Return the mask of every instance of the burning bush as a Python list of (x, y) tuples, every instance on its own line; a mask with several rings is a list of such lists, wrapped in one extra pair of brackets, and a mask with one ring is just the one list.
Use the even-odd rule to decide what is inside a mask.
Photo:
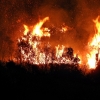
[[(25, 31), (24, 30), (24, 35), (20, 38), (18, 40), (18, 45), (17, 43), (18, 47), (17, 56), (17, 61), (25, 63), (26, 62), (32, 64), (51, 64), (49, 63), (56, 64), (71, 64), (78, 65), (80, 61), (80, 60), (76, 54), (74, 57), (73, 50), (71, 47), (66, 47), (63, 45), (58, 45), (54, 47), (51, 46), (49, 42), (42, 42), (41, 39), (43, 37), (50, 37), (50, 32), (51, 32), (49, 28), (42, 28), (42, 24), (43, 25), (45, 21), (49, 20), (49, 18), (47, 17), (45, 18), (35, 25), (32, 29), (33, 30), (29, 30), (28, 26), (24, 25)], [(66, 28), (65, 30), (63, 26), (62, 30), (58, 30), (61, 32), (65, 32), (67, 30)]]

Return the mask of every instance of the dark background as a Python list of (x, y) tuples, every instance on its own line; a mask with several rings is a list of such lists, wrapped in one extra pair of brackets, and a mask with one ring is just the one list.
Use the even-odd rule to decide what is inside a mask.
[(48, 68), (45, 64), (45, 66), (41, 66), (26, 64), (15, 64), (15, 63), (11, 61), (7, 63), (1, 63), (0, 61), (0, 97), (4, 99), (13, 99), (22, 100), (29, 99), (27, 100), (34, 99), (58, 99), (62, 100), (67, 99), (80, 99), (85, 100), (90, 99), (94, 100), (99, 98), (100, 96), (100, 66), (98, 66), (95, 70), (91, 70), (90, 73), (86, 74), (81, 70), (79, 70), (77, 66), (69, 65), (60, 65), (56, 64), (52, 65), (51, 63)]

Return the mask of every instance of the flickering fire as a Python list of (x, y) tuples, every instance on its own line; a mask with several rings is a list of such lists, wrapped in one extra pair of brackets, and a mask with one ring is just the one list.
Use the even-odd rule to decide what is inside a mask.
[[(44, 37), (49, 37), (50, 39), (50, 34), (51, 30), (50, 29), (46, 27), (44, 28), (42, 27), (45, 22), (49, 20), (49, 17), (48, 17), (44, 18), (45, 19), (39, 21), (35, 26), (34, 25), (31, 31), (27, 25), (24, 25), (25, 30), (24, 33), (23, 38), (22, 36), (19, 40), (18, 38), (18, 49), (19, 53), (18, 58), (21, 62), (28, 62), (32, 64), (51, 64), (49, 63), (56, 64), (54, 63), (61, 64), (71, 64), (78, 65), (80, 61), (80, 58), (79, 60), (78, 55), (74, 56), (73, 51), (73, 49), (72, 48), (68, 48), (63, 45), (60, 46), (60, 45), (53, 47), (51, 46), (49, 42), (47, 42), (44, 44), (42, 43), (41, 38)], [(59, 33), (60, 31), (61, 33), (67, 31), (67, 27), (63, 27), (62, 29), (59, 29)], [(64, 31), (61, 31), (62, 30)]]
[(64, 26), (63, 26), (61, 30), (62, 32), (66, 32), (68, 29), (68, 27)]
[(57, 47), (56, 45), (56, 57), (58, 58), (62, 57), (62, 55), (64, 51), (64, 47), (63, 44), (60, 48), (59, 44)]
[(24, 35), (28, 35), (27, 34), (29, 31), (28, 26), (26, 25), (24, 25), (25, 31), (24, 30)]
[(46, 34), (44, 34), (42, 29), (41, 28), (44, 23), (48, 20), (49, 20), (49, 17), (47, 17), (42, 20), (40, 20), (40, 22), (35, 25), (32, 32), (32, 35), (39, 36), (40, 37), (45, 36), (49, 36), (50, 38), (50, 34), (47, 32), (47, 28), (43, 29), (46, 30)]
[[(50, 37), (53, 32), (54, 31), (50, 31), (52, 30), (46, 27), (42, 27), (45, 22), (49, 20), (49, 17), (45, 17), (44, 19), (39, 21), (36, 25), (32, 26), (31, 29), (26, 25), (24, 25), (24, 35), (20, 38), (18, 40), (18, 47), (19, 53), (18, 57), (19, 61), (23, 62), (27, 62), (33, 64), (51, 64), (49, 63), (56, 64), (72, 64), (76, 65), (84, 63), (83, 62), (81, 58), (81, 55), (76, 54), (73, 54), (73, 49), (69, 47), (67, 47), (63, 45), (58, 45), (54, 47), (52, 47), (50, 43), (46, 41), (44, 44), (42, 41), (42, 37), (50, 38)], [(98, 63), (100, 60), (100, 29), (100, 25), (99, 18), (100, 18), (99, 16), (93, 21), (95, 24), (95, 29), (96, 29), (94, 37), (91, 40), (88, 44), (88, 49), (90, 53), (89, 53), (86, 55), (87, 59), (87, 65), (89, 69), (94, 69), (96, 68)], [(64, 26), (61, 27), (61, 30), (60, 28), (56, 28), (57, 32), (62, 34), (63, 33), (64, 33), (70, 29), (69, 27), (64, 25)]]
[(88, 61), (87, 64), (88, 64), (90, 69), (95, 69), (97, 64), (100, 59), (99, 60), (100, 56), (99, 52), (100, 44), (100, 24), (99, 20), (100, 16), (99, 16), (96, 18), (97, 19), (92, 21), (95, 23), (96, 33), (92, 39), (91, 43), (90, 41), (89, 44), (90, 50), (90, 54), (87, 54)]

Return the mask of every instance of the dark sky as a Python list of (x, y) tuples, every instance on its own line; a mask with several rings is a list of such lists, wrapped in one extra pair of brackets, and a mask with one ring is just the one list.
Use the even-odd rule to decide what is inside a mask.
[[(47, 16), (51, 17), (50, 18), (50, 23), (51, 23), (58, 27), (64, 23), (68, 26), (72, 28), (72, 29), (70, 32), (66, 33), (64, 38), (61, 39), (63, 40), (62, 44), (70, 46), (76, 50), (74, 51), (78, 51), (78, 49), (81, 53), (85, 50), (89, 38), (94, 35), (94, 24), (92, 20), (96, 18), (99, 14), (100, 16), (100, 0), (52, 0), (54, 1), (50, 0), (0, 0), (0, 53), (1, 57), (0, 59), (4, 59), (6, 56), (8, 57), (14, 54), (16, 44), (17, 38), (19, 38), (23, 33), (23, 24), (30, 25), (28, 26), (33, 25), (37, 22), (38, 22), (39, 18), (41, 19)], [(63, 37), (62, 33), (61, 36), (62, 37)], [(52, 41), (56, 41), (56, 38), (55, 40)], [(84, 50), (83, 49), (84, 47)]]

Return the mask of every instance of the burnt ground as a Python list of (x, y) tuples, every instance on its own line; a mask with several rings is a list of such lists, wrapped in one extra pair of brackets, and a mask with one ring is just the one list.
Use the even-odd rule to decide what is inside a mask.
[(18, 65), (13, 62), (9, 61), (11, 62), (5, 63), (0, 62), (0, 97), (6, 98), (10, 98), (20, 100), (24, 100), (24, 99), (28, 100), (32, 99), (33, 100), (35, 99), (36, 100), (40, 98), (41, 99), (62, 99), (60, 100), (67, 99), (65, 100), (70, 99), (80, 99), (80, 100), (94, 99), (98, 98), (100, 95), (100, 70), (99, 65), (96, 70), (95, 70), (89, 74), (85, 75), (81, 72), (83, 71), (78, 70), (77, 67), (69, 65), (50, 65), (50, 66), (49, 70), (44, 67), (45, 66), (40, 66), (40, 68), (35, 65), (28, 65), (30, 64), (24, 65)]

